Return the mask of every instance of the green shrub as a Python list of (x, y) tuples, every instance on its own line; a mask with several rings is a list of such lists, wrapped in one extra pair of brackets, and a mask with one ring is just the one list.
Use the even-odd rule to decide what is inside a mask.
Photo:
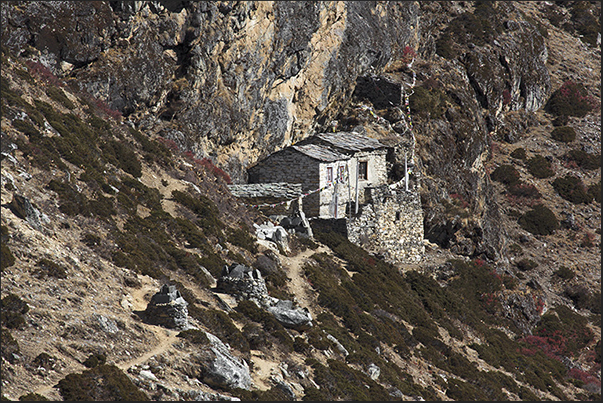
[(579, 284), (577, 285), (570, 285), (565, 287), (563, 294), (572, 301), (577, 309), (587, 309), (591, 311), (594, 315), (600, 314), (600, 304), (601, 300), (600, 296), (600, 292), (593, 293), (584, 285)]
[(552, 211), (544, 205), (538, 204), (519, 218), (518, 223), (523, 229), (536, 235), (549, 235), (555, 232), (559, 227), (559, 223), (556, 217)]
[(141, 144), (144, 154), (144, 158), (147, 162), (158, 163), (165, 167), (170, 167), (174, 165), (172, 155), (172, 153), (168, 147), (156, 140), (151, 140), (141, 132), (133, 128), (129, 128), (130, 132), (138, 143)]
[(520, 182), (514, 184), (507, 187), (507, 194), (518, 197), (533, 199), (538, 199), (542, 197), (541, 193), (537, 189), (533, 184), (527, 184)]
[(491, 177), (492, 180), (502, 183), (506, 185), (513, 185), (519, 182), (520, 176), (519, 172), (518, 172), (513, 165), (504, 164), (499, 166), (492, 172)]
[(551, 136), (554, 140), (566, 143), (569, 143), (575, 140), (576, 136), (576, 132), (572, 127), (568, 126), (560, 126), (562, 127), (557, 127), (551, 132)]
[(5, 268), (12, 266), (15, 262), (15, 258), (10, 249), (6, 244), (4, 240), (0, 246), (1, 251), (0, 260), (0, 272), (3, 272)]
[(555, 179), (552, 184), (553, 187), (562, 198), (576, 204), (587, 204), (592, 202), (593, 198), (587, 191), (581, 179), (570, 174), (568, 174), (564, 177)]
[(599, 182), (593, 184), (588, 187), (587, 192), (596, 202), (601, 203), (601, 180), (599, 180)]
[(82, 364), (88, 368), (93, 368), (106, 363), (106, 355), (102, 353), (92, 353)]
[(228, 234), (226, 240), (233, 245), (241, 247), (245, 249), (254, 254), (258, 252), (258, 248), (254, 238), (244, 224), (240, 224), (240, 228), (229, 228), (227, 232)]
[(209, 345), (210, 341), (205, 332), (197, 329), (191, 329), (180, 332), (177, 337), (183, 338), (189, 341), (194, 344), (201, 345)]
[[(212, 309), (205, 310), (201, 310), (195, 315), (195, 319), (200, 321), (218, 337), (223, 341), (229, 343), (234, 348), (241, 352), (246, 353), (250, 351), (249, 343), (243, 334), (237, 327), (229, 316), (223, 311)], [(198, 335), (191, 337), (200, 338), (202, 337)], [(181, 337), (188, 337), (185, 335)]]
[(107, 161), (135, 177), (138, 178), (142, 176), (142, 166), (135, 153), (129, 146), (121, 142), (114, 140), (109, 140), (101, 145), (101, 149), (103, 152), (103, 158)]
[(479, 46), (492, 42), (497, 32), (501, 32), (501, 25), (497, 18), (492, 18), (498, 14), (488, 2), (478, 2), (473, 13), (465, 12), (452, 20), (436, 41), (436, 53), (439, 55), (448, 59), (452, 59), (458, 56), (462, 50), (462, 47), (470, 43)]
[(563, 115), (570, 116), (583, 117), (594, 109), (596, 103), (592, 97), (588, 93), (586, 89), (582, 84), (571, 81), (566, 81), (560, 88), (554, 91), (545, 106), (545, 110), (550, 113), (557, 116)]
[(91, 248), (95, 246), (99, 246), (101, 243), (101, 238), (98, 236), (94, 234), (88, 233), (83, 233), (81, 238), (81, 242), (87, 245), (87, 246)]
[(47, 95), (52, 99), (60, 103), (68, 109), (72, 110), (76, 107), (73, 103), (65, 94), (62, 89), (54, 86), (48, 86), (46, 90)]
[(414, 89), (409, 101), (410, 102), (411, 112), (421, 116), (434, 119), (441, 118), (445, 110), (446, 102), (446, 95), (440, 90), (429, 90), (421, 86), (414, 87)]
[(535, 155), (535, 156), (527, 160), (526, 164), (529, 172), (536, 178), (547, 178), (554, 175), (554, 172), (551, 168), (551, 162), (543, 156), (539, 155)]
[(19, 397), (19, 401), (49, 401), (49, 399), (48, 399), (42, 395), (35, 393), (30, 392), (26, 394)]
[(527, 271), (532, 270), (538, 266), (538, 264), (532, 260), (530, 259), (525, 258), (523, 259), (522, 259), (516, 263), (517, 268), (522, 271)]
[(196, 214), (199, 220), (195, 223), (198, 225), (209, 235), (217, 235), (221, 234), (224, 225), (219, 218), (219, 210), (213, 201), (202, 195), (197, 195), (194, 197), (182, 191), (174, 190), (172, 193), (172, 198), (178, 203), (186, 207)]
[(9, 330), (3, 326), (5, 326), (3, 323), (0, 333), (1, 338), (0, 349), (0, 356), (5, 360), (13, 364), (20, 353), (20, 349), (18, 343), (12, 336)]
[(526, 153), (525, 149), (520, 147), (516, 149), (512, 152), (510, 154), (511, 157), (517, 159), (525, 160), (527, 156), (526, 157)]
[(582, 150), (578, 149), (573, 149), (564, 156), (567, 160), (575, 162), (578, 166), (584, 169), (589, 170), (594, 170), (600, 167), (601, 163), (601, 154), (590, 154)]
[(571, 12), (571, 21), (575, 30), (579, 35), (580, 39), (591, 46), (596, 47), (597, 45), (597, 38), (600, 38), (601, 27), (600, 24), (600, 7), (597, 9), (593, 2), (583, 1), (577, 1), (572, 3), (570, 10)]
[(571, 269), (565, 266), (560, 266), (553, 274), (560, 278), (564, 280), (569, 280), (575, 277), (575, 272)]
[(29, 311), (29, 307), (25, 301), (15, 294), (10, 293), (5, 297), (1, 299), (0, 306), (0, 312), (1, 316), (0, 321), (1, 325), (9, 329), (22, 329), (26, 322), (24, 315)]
[(136, 387), (125, 373), (115, 365), (109, 365), (103, 364), (77, 374), (73, 373), (68, 375), (59, 381), (57, 386), (64, 400), (69, 401), (150, 401), (149, 397), (141, 390)]
[(60, 279), (64, 279), (67, 278), (67, 271), (65, 267), (50, 260), (45, 258), (43, 258), (38, 261), (36, 265), (39, 268), (34, 270), (34, 274), (39, 277), (46, 277), (48, 276)]

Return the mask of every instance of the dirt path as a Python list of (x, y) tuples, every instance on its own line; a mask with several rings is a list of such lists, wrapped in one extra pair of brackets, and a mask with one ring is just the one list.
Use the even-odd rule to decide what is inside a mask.
[(303, 275), (303, 271), (302, 267), (312, 254), (330, 251), (330, 249), (321, 245), (315, 250), (309, 249), (292, 257), (281, 256), (281, 260), (288, 277), (290, 278), (289, 288), (296, 297), (299, 305), (308, 308), (314, 319), (319, 312), (316, 312), (313, 291)]
[[(154, 332), (158, 343), (151, 349), (144, 354), (126, 361), (116, 362), (115, 365), (124, 371), (126, 371), (133, 366), (142, 364), (154, 356), (162, 353), (166, 351), (178, 340), (177, 335), (179, 331), (167, 329), (160, 326), (151, 325), (142, 322), (141, 325)], [(149, 299), (149, 295), (155, 293), (157, 289), (157, 285), (153, 283), (149, 283), (140, 288), (134, 290), (131, 294), (131, 309), (134, 311), (143, 311), (146, 307), (147, 303)], [(55, 401), (63, 400), (54, 384), (40, 387), (34, 392)]]

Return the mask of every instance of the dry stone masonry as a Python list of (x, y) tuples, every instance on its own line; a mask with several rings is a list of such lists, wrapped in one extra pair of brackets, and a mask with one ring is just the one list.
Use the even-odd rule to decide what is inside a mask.
[(180, 330), (185, 330), (189, 328), (187, 303), (175, 286), (164, 284), (161, 288), (159, 292), (153, 295), (145, 311), (145, 317), (148, 323), (159, 325), (169, 328)]
[(364, 206), (357, 216), (352, 217), (347, 223), (347, 235), (349, 240), (370, 252), (380, 255), (387, 261), (394, 263), (419, 263), (425, 251), (423, 241), (424, 234), (423, 217), (420, 198), (417, 192), (400, 189), (393, 189), (386, 185), (367, 189), (367, 198), (371, 201)]

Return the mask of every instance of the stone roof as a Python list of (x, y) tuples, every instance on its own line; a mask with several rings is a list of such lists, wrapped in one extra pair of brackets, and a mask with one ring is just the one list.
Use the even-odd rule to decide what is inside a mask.
[(290, 147), (314, 159), (325, 162), (332, 162), (337, 161), (346, 160), (350, 159), (350, 156), (343, 154), (332, 148), (327, 146), (316, 144), (309, 143), (311, 144), (295, 145)]
[(228, 185), (229, 190), (235, 197), (244, 198), (249, 198), (272, 197), (288, 199), (299, 197), (302, 195), (302, 185), (298, 183), (290, 183), (280, 182), (278, 183), (266, 183), (248, 184)]
[(338, 132), (334, 133), (321, 133), (313, 136), (333, 146), (344, 150), (353, 152), (365, 150), (373, 150), (382, 148), (386, 148), (386, 145), (375, 139), (355, 132)]

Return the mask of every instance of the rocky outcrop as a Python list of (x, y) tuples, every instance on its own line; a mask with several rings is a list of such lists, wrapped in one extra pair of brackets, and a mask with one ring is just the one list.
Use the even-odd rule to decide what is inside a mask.
[(267, 240), (272, 242), (284, 251), (289, 251), (288, 238), (288, 232), (282, 226), (278, 225), (275, 226), (272, 222), (268, 222), (262, 225), (254, 224), (254, 226), (256, 229), (256, 237), (261, 240)]
[(240, 388), (250, 390), (253, 384), (248, 365), (246, 361), (232, 355), (228, 346), (221, 342), (219, 338), (210, 333), (206, 332), (206, 335), (211, 343), (211, 347), (203, 353), (201, 361), (203, 380), (206, 383), (223, 387)]
[[(316, 126), (332, 120), (338, 113), (341, 105), (349, 101), (358, 76), (378, 71), (414, 39), (418, 28), (418, 6), (416, 2), (400, 3), (393, 7), (385, 4), (358, 2), (136, 2), (117, 1), (92, 3), (37, 2), (2, 8), (2, 41), (14, 53), (29, 52), (59, 76), (72, 77), (77, 85), (147, 129), (170, 137), (183, 148), (212, 159), (228, 169), (235, 182), (244, 182), (244, 165), (307, 136)], [(148, 112), (160, 118), (145, 119)]]
[(188, 314), (187, 303), (176, 288), (176, 286), (164, 284), (159, 291), (151, 299), (144, 312), (145, 316), (145, 320), (149, 323), (163, 326), (169, 328), (181, 330), (185, 330), (189, 327), (188, 320)]
[(42, 222), (48, 222), (48, 218), (42, 215), (39, 210), (34, 207), (29, 199), (23, 196), (18, 194), (14, 194), (9, 206), (12, 212), (18, 217), (25, 220), (33, 227), (41, 231), (42, 226)]
[(253, 301), (260, 307), (271, 313), (283, 326), (301, 331), (309, 329), (312, 325), (312, 317), (308, 309), (299, 307), (290, 300), (282, 300), (269, 296), (265, 282), (259, 270), (247, 267), (240, 264), (234, 264), (230, 266), (225, 265), (217, 282), (216, 290), (233, 295), (239, 299), (244, 299)]

